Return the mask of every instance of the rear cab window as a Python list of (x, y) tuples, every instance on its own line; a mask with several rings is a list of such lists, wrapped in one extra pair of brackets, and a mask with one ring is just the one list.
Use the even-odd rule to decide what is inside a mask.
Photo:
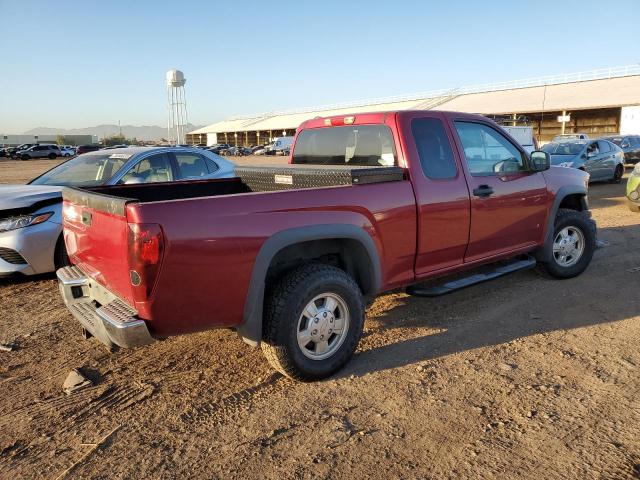
[(320, 128), (302, 130), (297, 138), (292, 158), (292, 164), (342, 165), (353, 166), (396, 166), (396, 153), (391, 131), (386, 125), (351, 125), (347, 126)]
[(411, 130), (418, 154), (421, 166), (424, 173), (429, 179), (451, 179), (457, 177), (457, 170), (452, 149), (442, 121), (436, 118), (414, 118), (411, 123)]

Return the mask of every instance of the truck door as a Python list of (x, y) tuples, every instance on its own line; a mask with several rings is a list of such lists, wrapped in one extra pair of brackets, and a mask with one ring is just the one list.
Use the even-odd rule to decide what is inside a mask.
[(415, 264), (416, 277), (420, 277), (435, 271), (462, 264), (469, 237), (470, 209), (469, 193), (460, 162), (452, 146), (453, 137), (441, 113), (437, 112), (408, 112), (399, 116), (400, 130), (403, 136), (404, 150), (407, 155), (417, 204), (418, 221), (417, 254)]
[(527, 154), (494, 125), (473, 119), (462, 118), (454, 120), (453, 125), (457, 134), (456, 145), (464, 161), (465, 173), (471, 195), (471, 223), (468, 247), (465, 256), (465, 262), (470, 262), (500, 255), (535, 245), (542, 241), (542, 237), (546, 215), (547, 188), (543, 173), (529, 172)]

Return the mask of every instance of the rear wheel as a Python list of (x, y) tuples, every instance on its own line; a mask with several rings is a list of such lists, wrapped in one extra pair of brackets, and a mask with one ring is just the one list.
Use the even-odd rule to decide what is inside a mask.
[(26, 154), (22, 154), (24, 155), (21, 155), (21, 160), (27, 160), (31, 159), (30, 155)]
[(596, 247), (596, 229), (595, 222), (584, 212), (566, 209), (560, 209), (556, 216), (553, 237), (552, 255), (549, 261), (540, 263), (539, 267), (542, 272), (554, 278), (565, 279), (574, 277), (582, 273), (589, 265)]
[(331, 375), (344, 366), (354, 353), (362, 333), (364, 322), (364, 304), (359, 287), (349, 275), (336, 267), (320, 264), (309, 264), (292, 271), (271, 287), (266, 300), (262, 347), (263, 352), (270, 363), (276, 370), (293, 379), (304, 381), (318, 380)]
[(614, 174), (614, 175), (611, 180), (612, 183), (616, 183), (617, 184), (621, 183), (622, 179), (624, 175), (624, 169), (623, 165), (619, 164), (616, 168)]
[(57, 158), (57, 155), (54, 153), (50, 153), (48, 156), (49, 159), (53, 159)]

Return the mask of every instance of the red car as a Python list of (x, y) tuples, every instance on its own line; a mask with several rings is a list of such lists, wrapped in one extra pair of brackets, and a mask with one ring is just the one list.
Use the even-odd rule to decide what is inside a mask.
[[(237, 178), (152, 185), (129, 185), (65, 190), (63, 214), (66, 246), (74, 266), (57, 271), (65, 303), (87, 332), (111, 348), (139, 346), (160, 338), (217, 328), (234, 328), (247, 343), (261, 346), (270, 363), (284, 374), (299, 380), (314, 380), (333, 374), (349, 360), (356, 348), (363, 328), (365, 299), (402, 286), (412, 295), (436, 296), (536, 264), (553, 278), (570, 278), (586, 270), (595, 249), (596, 229), (587, 206), (587, 174), (578, 170), (550, 166), (548, 154), (537, 151), (528, 156), (515, 140), (489, 119), (478, 115), (430, 111), (398, 111), (312, 119), (299, 126), (288, 167), (236, 168)], [(456, 273), (456, 280), (442, 279), (438, 285), (420, 283)]]

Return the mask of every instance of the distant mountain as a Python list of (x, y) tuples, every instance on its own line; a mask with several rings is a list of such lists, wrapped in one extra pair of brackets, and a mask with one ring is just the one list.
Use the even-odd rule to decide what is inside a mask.
[[(167, 132), (166, 127), (156, 126), (158, 125), (144, 126), (123, 125), (120, 127), (114, 124), (105, 124), (93, 127), (66, 129), (60, 128), (38, 127), (24, 132), (25, 135), (64, 135), (91, 134), (96, 135), (100, 138), (116, 135), (121, 131), (124, 136), (128, 138), (136, 138), (140, 140), (148, 141), (159, 140), (167, 137)], [(187, 132), (197, 129), (202, 127), (191, 124), (187, 124)]]

